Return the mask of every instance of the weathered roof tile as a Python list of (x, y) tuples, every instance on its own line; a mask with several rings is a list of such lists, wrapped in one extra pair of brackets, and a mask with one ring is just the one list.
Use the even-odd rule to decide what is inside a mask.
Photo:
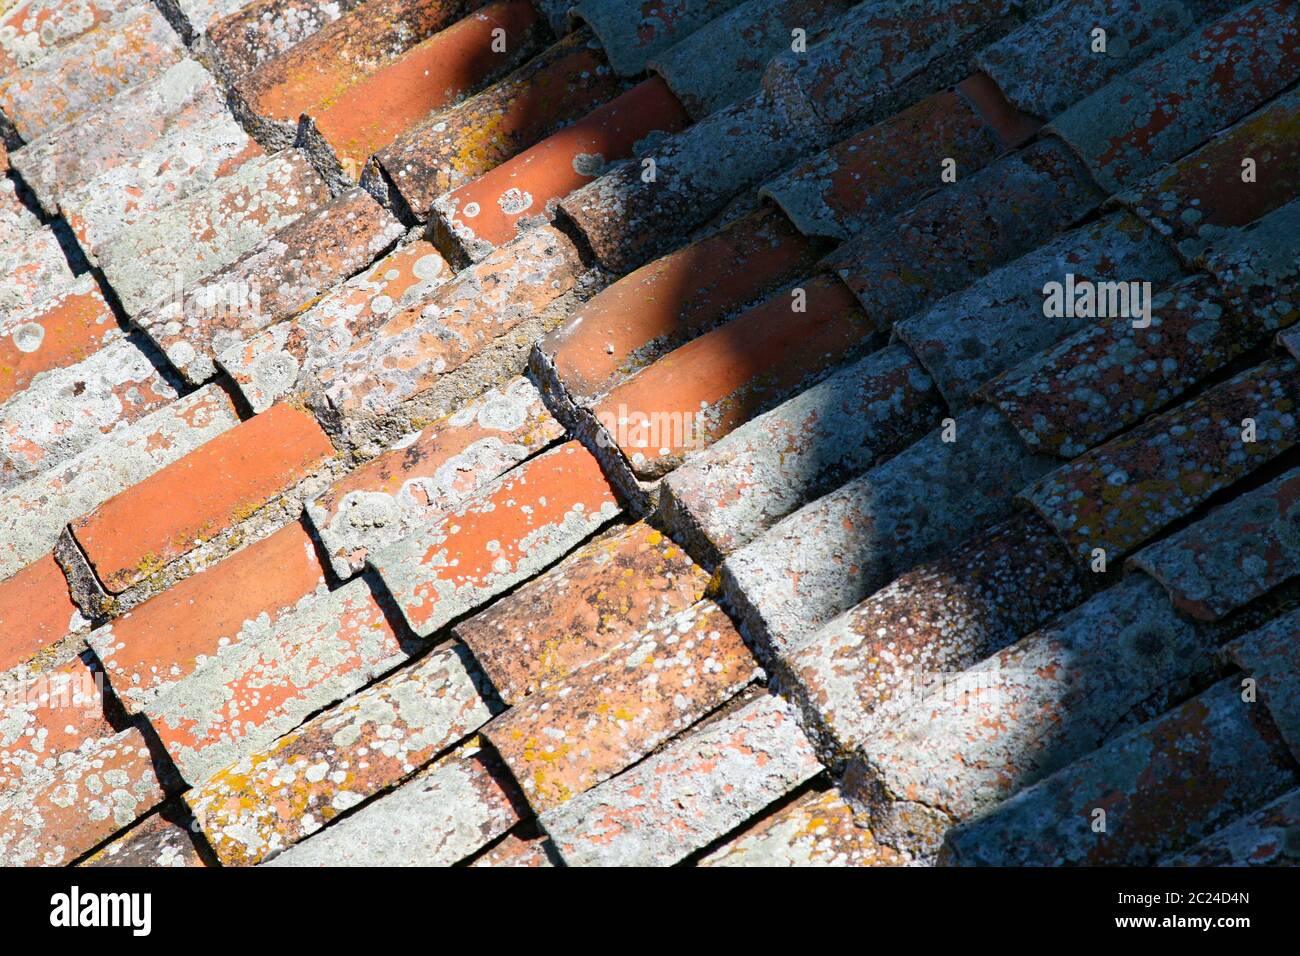
[(223, 865), (253, 865), (313, 834), (342, 812), (404, 779), (433, 757), (486, 722), (501, 707), (485, 697), (482, 676), (463, 647), (453, 646), (435, 651), (305, 723), (264, 750), (245, 756), (184, 796), (198, 824)]
[(169, 803), (77, 865), (95, 867), (164, 867), (168, 868), (201, 867), (206, 865), (187, 826), (173, 819), (174, 811)]
[(765, 694), (707, 723), (621, 775), (578, 796), (538, 818), (568, 865), (671, 865), (710, 844), (822, 770), (787, 704), (779, 697)]
[[(1214, 494), (1292, 446), (1300, 435), (1296, 414), (1300, 391), (1300, 368), (1291, 357), (1271, 359), (1203, 393), (1196, 399), (1156, 417), (1054, 471), (1023, 492), (1023, 497), (1057, 530), (1080, 561), (1093, 561), (1095, 549), (1102, 548), (1110, 565), (1173, 522), (1185, 516)], [(1246, 440), (1246, 429), (1253, 429), (1254, 440)]]
[(1077, 569), (1052, 531), (1034, 515), (1016, 515), (936, 559), (918, 564), (791, 650), (784, 668), (788, 692), (802, 707), (806, 728), (823, 755), (842, 761), (874, 731), (886, 727), (919, 698), (944, 691), (943, 682), (1027, 634), (1059, 612), (1076, 605), (1092, 586), (1085, 573)]
[(738, 428), (666, 476), (658, 507), (663, 522), (684, 541), (715, 562), (752, 540), (778, 520), (924, 435), (939, 423), (945, 409), (932, 382), (905, 347), (894, 345), (873, 353)]
[(1300, 823), (1300, 788), (1283, 795), (1258, 810), (1239, 819), (1174, 857), (1161, 861), (1161, 865), (1209, 867), (1228, 866), (1296, 866), (1294, 835)]
[(361, 809), (352, 816), (269, 861), (273, 866), (449, 866), (467, 858), (518, 823), (521, 798), (507, 770), (493, 753), (472, 741), (391, 793)]
[(644, 72), (650, 57), (739, 4), (742, 0), (659, 0), (650, 7), (639, 0), (574, 0), (571, 15), (580, 18), (591, 26), (609, 55), (611, 64), (621, 75), (630, 76)]
[(246, 336), (293, 317), (319, 299), (321, 294), (345, 278), (366, 268), (404, 233), (401, 224), (365, 191), (355, 188), (308, 211), (236, 261), (136, 319), (187, 380), (199, 384), (216, 373), (214, 357), (240, 344)]
[(1295, 639), (1300, 618), (1300, 611), (1293, 611), (1233, 642), (1227, 649), (1228, 656), (1257, 684), (1258, 696), (1293, 754), (1300, 760), (1300, 680), (1300, 652)]
[(79, 613), (70, 596), (64, 573), (52, 555), (47, 555), (0, 581), (0, 672), (4, 672), (58, 641), (79, 624)]
[(705, 601), (629, 634), (628, 639), (519, 702), (484, 728), (484, 736), (493, 744), (522, 787), (529, 804), (542, 815), (631, 766), (666, 741), (730, 699), (756, 676), (754, 659), (724, 612), (712, 601)]
[(290, 49), (351, 10), (363, 4), (364, 0), (247, 0), (239, 8), (208, 24), (202, 46), (206, 53), (215, 55), (223, 71), (232, 78), (244, 75), (259, 65)]
[(0, 495), (0, 576), (8, 576), (39, 556), (50, 551), (65, 525), (239, 423), (231, 399), (217, 386), (207, 386), (169, 404), (60, 465)]
[(336, 574), (345, 578), (361, 570), (367, 557), (437, 519), (521, 461), (562, 436), (563, 431), (547, 410), (533, 384), (520, 376), (499, 389), (491, 389), (452, 414), (404, 440), (369, 463), (349, 473), (307, 505), (307, 513), (329, 555)]
[(609, 69), (603, 51), (588, 31), (578, 31), (564, 38), (488, 88), (457, 105), (429, 117), (376, 154), (376, 161), (395, 185), (408, 208), (421, 220), (430, 216), (435, 201), (444, 193), (465, 185), (623, 92), (628, 86)]
[(312, 542), (300, 524), (295, 522), (217, 563), (178, 582), (126, 614), (94, 630), (86, 640), (98, 656), (119, 700), (132, 713), (200, 668), (224, 647), (259, 640), (276, 620), (324, 589), (324, 576)]
[[(1147, 865), (1197, 842), (1202, 837), (1296, 786), (1294, 763), (1260, 705), (1242, 703), (1238, 678), (1228, 678), (1167, 714), (1128, 733), (949, 834), (940, 860), (954, 865)], [(1098, 809), (1105, 813), (1105, 830), (1095, 829)]]
[(617, 515), (619, 507), (594, 458), (574, 440), (525, 462), (432, 525), (420, 529), (369, 559), (397, 600), (409, 624), (420, 636), (428, 635), (554, 562)]
[(334, 454), (332, 445), (311, 416), (290, 406), (279, 405), (208, 442), (73, 522), (72, 531), (100, 579), (110, 591), (122, 591), (193, 548), (200, 539), (232, 525), (269, 499), (297, 482)]
[(47, 778), (113, 737), (116, 732), (105, 715), (102, 671), (92, 667), (79, 656), (64, 663), (40, 670), (21, 679), (6, 678), (0, 691), (5, 707), (3, 719), (0, 723), (0, 807), (7, 805), (13, 796), (40, 778)]
[(818, 627), (864, 599), (909, 566), (955, 544), (977, 530), (1008, 516), (1015, 492), (1049, 470), (1050, 460), (1028, 453), (998, 412), (988, 408), (972, 410), (838, 489), (794, 512), (742, 549), (732, 553), (722, 565), (723, 599), (738, 615), (762, 653), (780, 657)]
[(636, 635), (662, 632), (668, 620), (703, 598), (709, 577), (675, 543), (641, 521), (612, 535), (598, 539), (574, 552), (559, 564), (455, 628), (456, 636), (468, 645), (505, 702), (513, 705), (551, 685)]
[(127, 10), (140, 0), (20, 0), (7, 8), (0, 5), (0, 78), (49, 55), (61, 45), (73, 40)]
[(432, 211), (440, 242), (455, 248), (457, 260), (479, 259), (500, 244), (514, 237), (520, 228), (531, 222), (550, 220), (557, 201), (598, 176), (607, 165), (630, 156), (636, 143), (654, 132), (675, 132), (689, 123), (689, 119), (661, 79), (652, 77), (502, 164), (434, 201)]

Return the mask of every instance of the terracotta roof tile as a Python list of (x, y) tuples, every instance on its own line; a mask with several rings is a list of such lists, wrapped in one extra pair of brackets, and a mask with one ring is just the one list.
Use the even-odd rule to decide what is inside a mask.
[(166, 137), (178, 138), (188, 129), (222, 113), (222, 94), (210, 74), (194, 59), (186, 56), (154, 77), (119, 94), (97, 111), (98, 122), (75, 123), (57, 128), (23, 146), (11, 155), (12, 162), (48, 213), (56, 213), (61, 197), (74, 194), (94, 179), (133, 162), (140, 153), (148, 152)]
[(1294, 82), (1300, 73), (1300, 10), (1286, 0), (1257, 0), (1231, 12), (1116, 80), (1053, 120), (1049, 129), (1076, 149), (1100, 185), (1109, 192), (1120, 191), (1197, 146), (1215, 132), (1232, 123)]
[(453, 646), (434, 652), (305, 723), (264, 750), (245, 756), (184, 796), (200, 828), (224, 865), (254, 865), (312, 835), (346, 810), (406, 778), (432, 758), (485, 723), (501, 707), (483, 696), (486, 684), (464, 648)]
[(703, 858), (698, 865), (706, 867), (723, 867), (902, 866), (908, 859), (891, 848), (878, 844), (869, 830), (858, 822), (852, 809), (836, 789), (823, 792), (812, 791), (788, 804)]
[(6, 671), (58, 641), (75, 628), (79, 619), (79, 612), (70, 597), (64, 572), (51, 555), (40, 559), (0, 581), (0, 672)]
[[(1294, 445), (1297, 436), (1296, 403), (1300, 369), (1293, 358), (1272, 359), (1208, 390), (1194, 400), (1151, 419), (1046, 476), (1024, 491), (1022, 496), (1060, 533), (1080, 562), (1092, 561), (1094, 549), (1103, 548), (1109, 565), (1175, 521), (1187, 515), (1214, 494)], [(1246, 418), (1255, 423), (1255, 441), (1243, 441)]]
[[(557, 401), (580, 401), (598, 396), (624, 378), (744, 306), (765, 298), (768, 293), (811, 272), (823, 246), (805, 239), (782, 215), (771, 210), (755, 213), (695, 243), (645, 265), (605, 289), (578, 308), (566, 324), (541, 339), (534, 350), (533, 364)], [(735, 267), (720, 271), (711, 266), (724, 261)]]
[(1023, 439), (1036, 449), (1070, 459), (1180, 397), (1185, 390), (1265, 338), (1251, 333), (1240, 319), (1225, 310), (1210, 278), (1196, 275), (1151, 298), (1151, 332), (1133, 325), (1144, 320), (1127, 317), (1088, 321), (1080, 331), (982, 387), (980, 394), (998, 406), (1018, 429)]
[(894, 345), (869, 355), (737, 429), (706, 450), (696, 454), (665, 478), (658, 508), (661, 519), (682, 540), (714, 562), (742, 546), (794, 510), (910, 444), (938, 425), (945, 409), (931, 381), (906, 348)]
[[(769, 59), (793, 46), (797, 30), (803, 31), (801, 41), (809, 45), (819, 42), (840, 14), (852, 5), (853, 0), (747, 0), (736, 5), (731, 3), (698, 5), (715, 18), (683, 36), (680, 28), (674, 35), (681, 39), (649, 58), (647, 68), (661, 75), (692, 117), (700, 118), (748, 96), (758, 88)], [(722, 6), (731, 7), (719, 15)]]
[(1130, 561), (1165, 585), (1177, 610), (1199, 620), (1217, 620), (1300, 573), (1300, 553), (1291, 531), (1295, 503), (1300, 492), (1300, 472), (1293, 470), (1261, 487), (1246, 493), (1188, 527), (1141, 550)]
[(950, 825), (980, 816), (1017, 792), (1087, 754), (1120, 731), (1157, 716), (1216, 675), (1215, 635), (1178, 617), (1158, 583), (1136, 575), (1100, 594), (1041, 630), (959, 674), (937, 670), (934, 686), (918, 688), (909, 707), (865, 737), (846, 786), (847, 795), (864, 807), (878, 838), (918, 854), (933, 854)]
[(307, 513), (331, 559), (336, 574), (346, 578), (361, 570), (367, 557), (438, 519), (521, 461), (563, 436), (563, 430), (544, 407), (537, 389), (525, 378), (515, 378), (500, 389), (491, 389), (447, 417), (400, 442), (379, 457), (348, 474), (307, 505)]
[(574, 0), (571, 13), (590, 25), (609, 55), (611, 65), (623, 76), (632, 76), (644, 72), (649, 58), (691, 32), (738, 5), (742, 0), (660, 0), (649, 7), (640, 0)]
[(262, 129), (288, 146), (298, 126), (300, 114), (343, 93), (349, 86), (397, 59), (414, 45), (425, 40), (451, 24), (475, 5), (474, 0), (372, 0), (362, 6), (345, 13), (337, 20), (241, 77), (234, 87), (251, 114), (262, 119)]
[(142, 707), (181, 774), (190, 785), (201, 785), (220, 769), (267, 746), (315, 712), (345, 698), (406, 659), (408, 653), (366, 581), (359, 578), (288, 613), (254, 640), (224, 645), (203, 667)]
[(1293, 832), (1300, 823), (1300, 788), (1283, 795), (1256, 811), (1228, 825), (1175, 857), (1161, 861), (1161, 865), (1199, 866), (1294, 866)]
[(989, 87), (988, 96), (1000, 95), (987, 79), (979, 75), (964, 80), (957, 88), (936, 93), (799, 164), (762, 187), (761, 194), (775, 201), (805, 235), (821, 235), (844, 241), (888, 216), (901, 212), (940, 185), (934, 157), (953, 158), (962, 178), (992, 162), (1008, 145), (965, 92), (977, 86)]
[(862, 600), (914, 562), (929, 557), (1008, 515), (1014, 494), (1050, 469), (1050, 461), (1025, 451), (1006, 422), (992, 409), (976, 409), (953, 420), (953, 441), (944, 441), (944, 429), (932, 433), (890, 459), (785, 518), (748, 545), (732, 554), (721, 566), (724, 598), (764, 653), (781, 656), (818, 627)]
[(399, 222), (364, 191), (355, 188), (334, 199), (310, 209), (235, 262), (136, 319), (187, 380), (198, 384), (215, 375), (214, 356), (239, 345), (245, 337), (296, 315), (318, 300), (321, 294), (343, 279), (361, 271), (401, 237), (403, 230)]
[(465, 859), (509, 830), (519, 819), (517, 788), (496, 756), (472, 741), (396, 790), (361, 809), (345, 821), (296, 846), (270, 862), (277, 866), (447, 866)]
[[(174, 401), (178, 393), (137, 345), (112, 334), (113, 341), (78, 362), (46, 370), (3, 406), (3, 422), (0, 426), (0, 488), (10, 487), (59, 465)], [(15, 332), (21, 336), (27, 330), (20, 326)]]
[(55, 771), (49, 778), (36, 778), (0, 808), (0, 860), (7, 866), (57, 865), (70, 863), (161, 802), (164, 796), (156, 777), (144, 736), (134, 727), (102, 742), (98, 747)]
[(945, 692), (944, 678), (975, 665), (1081, 601), (1093, 585), (1087, 574), (1077, 569), (1052, 531), (1034, 515), (1017, 515), (970, 539), (937, 559), (920, 563), (792, 649), (784, 666), (790, 695), (802, 708), (805, 726), (820, 750), (830, 760), (843, 760), (874, 731), (888, 729), (916, 700)]
[(821, 770), (789, 707), (779, 697), (763, 695), (709, 722), (623, 774), (539, 817), (567, 865), (670, 865), (707, 846), (807, 780)]
[(250, 160), (206, 189), (177, 203), (158, 210), (119, 232), (97, 253), (102, 269), (128, 314), (134, 316), (234, 262), (284, 228), (329, 199), (324, 183), (297, 151), (288, 150)]
[(343, 355), (330, 358), (315, 371), (333, 411), (346, 419), (382, 415), (435, 386), (443, 376), (508, 339), (517, 325), (530, 319), (573, 286), (581, 265), (573, 242), (552, 227), (528, 231), (439, 287), (425, 304), (414, 305), (392, 316)]
[[(734, 194), (756, 184), (822, 143), (824, 130), (804, 118), (783, 113), (766, 94), (757, 93), (746, 100), (726, 108), (659, 142), (642, 161), (621, 164), (562, 200), (558, 208), (579, 229), (600, 263), (612, 272), (622, 273), (684, 244), (691, 232), (719, 213)], [(653, 177), (645, 162), (647, 158), (654, 161)]]
[(0, 398), (2, 404), (28, 387), (36, 376), (44, 372), (74, 364), (122, 335), (113, 314), (94, 280), (88, 276), (83, 276), (54, 295), (25, 310), (14, 312), (0, 319)]
[(607, 165), (630, 156), (634, 144), (655, 132), (675, 132), (689, 123), (689, 119), (663, 81), (654, 76), (474, 180), (438, 198), (433, 205), (434, 224), (444, 248), (454, 248), (456, 260), (478, 260), (500, 244), (514, 237), (518, 229), (527, 222), (550, 219), (557, 201), (599, 175)]
[(934, 195), (850, 241), (826, 258), (827, 267), (836, 271), (857, 296), (867, 314), (880, 328), (887, 328), (965, 286), (991, 269), (1029, 252), (1097, 208), (1104, 196), (1089, 180), (1081, 165), (1062, 144), (1046, 139), (1013, 154)]
[(58, 195), (59, 210), (88, 254), (93, 255), (121, 231), (169, 205), (195, 193), (252, 159), (265, 156), (261, 149), (214, 97), (205, 97), (202, 115), (190, 115), (198, 111), (186, 111), (183, 123), (174, 123), (170, 131), (151, 146), (138, 145), (136, 158), (111, 168), (75, 189), (61, 188)]
[(72, 531), (104, 585), (113, 592), (121, 591), (147, 577), (154, 570), (189, 551), (200, 540), (235, 523), (276, 494), (295, 484), (335, 453), (331, 444), (312, 417), (290, 406), (278, 405), (203, 445), (72, 523)]
[(5, 76), (48, 55), (60, 46), (99, 26), (134, 5), (139, 0), (19, 0), (7, 10), (0, 6), (0, 53), (0, 76)]
[(168, 18), (186, 38), (188, 42), (204, 31), (211, 22), (235, 13), (242, 7), (248, 4), (249, 0), (159, 0), (159, 6)]
[(641, 521), (609, 536), (603, 536), (573, 553), (559, 564), (454, 628), (457, 636), (469, 646), (503, 700), (512, 705), (550, 686), (635, 636), (662, 632), (668, 621), (703, 598), (709, 578), (675, 543)]
[(1249, 320), (1254, 330), (1273, 330), (1289, 326), (1300, 317), (1300, 259), (1295, 252), (1300, 232), (1300, 202), (1293, 202), (1245, 228), (1235, 240), (1211, 251), (1204, 259), (1205, 267), (1218, 281), (1220, 292), (1230, 311)]
[[(525, 61), (546, 43), (550, 32), (529, 0), (497, 0), (414, 46), (386, 66), (346, 88), (334, 98), (320, 103), (308, 113), (315, 133), (332, 149), (345, 176), (357, 180), (368, 156), (387, 147), (430, 114), (450, 106), (486, 82)], [(493, 50), (493, 32), (497, 30), (505, 30), (505, 50)], [(381, 112), (374, 109), (375, 103), (383, 104)]]
[(8, 806), (13, 796), (38, 779), (47, 779), (97, 748), (116, 734), (104, 713), (102, 672), (91, 668), (81, 657), (73, 657), (70, 661), (38, 671), (22, 679), (6, 679), (0, 692), (5, 704), (5, 715), (0, 727), (0, 807)]
[(787, 51), (770, 63), (764, 81), (794, 113), (809, 112), (841, 137), (856, 125), (880, 119), (966, 75), (970, 51), (1001, 37), (1049, 4), (1044, 0), (907, 0), (886, 4), (865, 0), (847, 12), (829, 28), (826, 39), (808, 49), (806, 54)]
[[(1190, 33), (1195, 25), (1220, 17), (1237, 5), (1235, 0), (1184, 0), (1172, 5), (1159, 0), (1068, 0), (1054, 5), (978, 53), (973, 63), (989, 76), (1015, 108), (1045, 120), (1057, 116), (1087, 94), (1092, 92), (1141, 61), (1168, 48)], [(1099, 24), (1103, 24), (1108, 36), (1122, 38), (1121, 42), (1108, 45), (1105, 56), (1097, 55), (1079, 39)]]
[[(1166, 238), (1176, 243), (1181, 255), (1190, 262), (1216, 242), (1223, 242), (1224, 231), (1252, 223), (1295, 197), (1297, 178), (1300, 174), (1300, 90), (1282, 96), (1218, 136), (1198, 150), (1152, 176), (1118, 198)], [(1242, 163), (1246, 155), (1256, 160), (1256, 179), (1244, 183)]]
[(542, 837), (523, 839), (511, 832), (501, 842), (477, 859), (470, 865), (478, 867), (551, 867), (555, 865), (546, 851), (547, 840)]
[(169, 868), (200, 867), (207, 865), (196, 847), (193, 836), (185, 826), (172, 820), (166, 803), (163, 808), (147, 817), (138, 825), (118, 837), (77, 865), (95, 867), (165, 867)]
[(428, 300), (433, 290), (454, 275), (441, 254), (426, 240), (416, 239), (387, 254), (366, 271), (324, 294), (314, 306), (294, 317), (294, 322), (281, 322), (218, 355), (220, 366), (230, 374), (253, 411), (261, 412), (293, 391), (302, 369), (327, 366), (390, 317)]
[(572, 441), (532, 459), (502, 477), (436, 523), (420, 529), (369, 559), (397, 600), (405, 619), (418, 634), (426, 636), (545, 568), (614, 518), (620, 509), (594, 458), (577, 441)]
[(774, 297), (664, 356), (609, 392), (593, 409), (603, 441), (620, 449), (638, 480), (656, 479), (675, 467), (688, 451), (702, 449), (761, 411), (811, 383), (835, 363), (882, 343), (876, 329), (841, 282), (832, 276), (820, 275)]
[(1079, 315), (1043, 314), (1043, 288), (1047, 282), (1064, 282), (1067, 273), (1089, 281), (1131, 281), (1138, 276), (1160, 289), (1183, 274), (1171, 249), (1133, 216), (1120, 213), (1103, 218), (1062, 235), (976, 281), (895, 326), (895, 335), (911, 349), (932, 377), (951, 409), (964, 410), (976, 402), (978, 387), (1001, 373), (1033, 358), (1094, 320)]
[(324, 590), (324, 575), (311, 540), (299, 523), (293, 523), (208, 568), (201, 570), (91, 633), (86, 640), (98, 656), (120, 702), (132, 712), (186, 678), (227, 647), (259, 640), (275, 621)]
[(327, 25), (362, 4), (363, 0), (246, 0), (238, 8), (220, 19), (209, 23), (201, 45), (205, 52), (214, 54), (223, 72), (232, 78), (243, 75), (315, 34)]
[(19, 235), (14, 243), (0, 246), (0, 275), (5, 275), (5, 282), (0, 288), (0, 315), (5, 315), (4, 323), (8, 326), (8, 314), (28, 307), (67, 287), (72, 282), (72, 274), (55, 235), (47, 226)]
[[(941, 860), (958, 865), (1022, 865), (1031, 864), (1150, 865), (1166, 855), (1192, 845), (1204, 836), (1297, 786), (1293, 762), (1262, 708), (1242, 703), (1238, 678), (1228, 678), (1162, 717), (1139, 727), (948, 835)], [(1092, 826), (1097, 808), (1106, 813), (1106, 830), (1099, 833)]]
[(518, 68), (507, 77), (461, 103), (429, 117), (376, 154), (376, 161), (399, 191), (407, 207), (422, 221), (430, 215), (435, 201), (447, 191), (461, 187), (542, 140), (624, 91), (628, 85), (613, 74), (599, 45), (586, 30), (568, 35)]
[(540, 814), (550, 811), (636, 763), (660, 745), (730, 699), (756, 676), (755, 661), (723, 610), (709, 600), (645, 627), (630, 631), (628, 639), (514, 705), (484, 728), (484, 733), (518, 780), (531, 807)]
[(30, 141), (59, 126), (91, 117), (117, 94), (138, 83), (157, 76), (184, 56), (184, 45), (153, 4), (141, 2), (50, 55), (0, 80), (0, 108), (25, 141)]
[(239, 423), (231, 399), (218, 386), (209, 386), (183, 397), (122, 430), (107, 441), (96, 443), (72, 459), (0, 495), (0, 574), (6, 577), (51, 549), (65, 525)]
[(1227, 649), (1228, 656), (1248, 675), (1256, 681), (1258, 696), (1294, 756), (1300, 757), (1300, 700), (1297, 696), (1297, 675), (1300, 671), (1300, 659), (1295, 642), (1296, 627), (1300, 620), (1300, 612), (1293, 611), (1233, 642)]

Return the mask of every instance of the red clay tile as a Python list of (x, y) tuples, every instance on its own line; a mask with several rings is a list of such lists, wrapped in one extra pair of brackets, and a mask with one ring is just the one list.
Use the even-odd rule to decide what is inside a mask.
[(274, 744), (227, 767), (184, 798), (223, 865), (252, 865), (306, 838), (351, 807), (399, 782), (486, 722), (500, 706), (490, 706), (481, 695), (482, 678), (464, 647), (452, 646), (435, 651), (408, 668), (404, 668), (278, 739)]
[(440, 253), (427, 241), (419, 238), (391, 252), (367, 271), (328, 293), (309, 310), (219, 354), (220, 365), (230, 374), (255, 412), (261, 412), (292, 391), (302, 369), (329, 364), (390, 317), (427, 300), (435, 288), (452, 277), (452, 270)]
[(198, 787), (224, 767), (263, 747), (300, 725), (308, 716), (346, 697), (405, 660), (406, 652), (385, 611), (365, 580), (357, 579), (283, 616), (257, 640), (223, 648), (207, 665), (145, 705), (144, 710), (185, 781)]
[(419, 530), (371, 559), (413, 629), (424, 637), (550, 564), (617, 515), (620, 508), (594, 457), (576, 441), (570, 441), (523, 464), (435, 525)]
[(143, 734), (131, 727), (50, 775), (19, 791), (0, 811), (0, 865), (12, 866), (57, 865), (70, 863), (165, 799)]
[(186, 49), (153, 3), (138, 3), (121, 17), (77, 39), (53, 55), (0, 80), (0, 107), (27, 143), (57, 127), (94, 114), (120, 92), (160, 74), (184, 56)]
[(669, 539), (641, 521), (616, 534), (587, 544), (550, 570), (455, 628), (456, 635), (468, 645), (502, 699), (511, 705), (547, 687), (637, 634), (655, 628), (703, 598), (710, 576)]
[(645, 629), (632, 631), (625, 642), (511, 708), (484, 728), (483, 735), (492, 742), (521, 785), (531, 806), (539, 813), (550, 810), (621, 771), (735, 695), (757, 672), (754, 658), (722, 609), (710, 601), (700, 603)]
[(102, 692), (102, 672), (93, 669), (79, 656), (70, 661), (26, 678), (19, 682), (8, 682), (0, 691), (5, 717), (0, 726), (0, 793), (8, 795), (39, 777), (46, 777), (114, 735), (115, 731), (105, 716)]
[(27, 387), (35, 376), (47, 370), (75, 364), (121, 334), (110, 308), (93, 280), (78, 283), (66, 291), (45, 300), (36, 307), (6, 321), (0, 341), (0, 404)]
[(230, 14), (208, 25), (202, 45), (216, 56), (222, 69), (231, 77), (241, 76), (263, 63), (292, 48), (344, 14), (362, 5), (365, 0), (253, 0)]
[(188, 829), (171, 818), (167, 804), (160, 811), (152, 814), (139, 824), (81, 862), (78, 866), (105, 867), (162, 867), (173, 868), (206, 866)]
[(355, 188), (314, 209), (283, 228), (261, 246), (163, 306), (135, 319), (189, 381), (200, 384), (215, 373), (214, 356), (262, 329), (297, 315), (341, 280), (370, 265), (379, 254), (401, 237), (403, 230), (395, 218), (365, 191)]
[[(962, 177), (982, 168), (1036, 125), (1024, 117), (1007, 118), (999, 92), (985, 76), (977, 74), (955, 87), (925, 98), (791, 169), (763, 188), (762, 193), (775, 201), (804, 234), (846, 239), (885, 217), (905, 210), (925, 194), (941, 187), (939, 162), (947, 157), (955, 161)], [(982, 104), (997, 121), (996, 125), (978, 108)]]
[(643, 266), (610, 286), (579, 308), (565, 325), (541, 339), (534, 352), (544, 366), (554, 366), (547, 378), (557, 379), (574, 399), (594, 397), (687, 339), (702, 332), (729, 313), (759, 299), (789, 281), (809, 273), (825, 247), (801, 235), (779, 211), (766, 210), (744, 218), (710, 236)]
[(878, 339), (873, 326), (843, 282), (823, 274), (799, 286), (806, 294), (806, 313), (793, 312), (794, 292), (785, 291), (662, 358), (607, 394), (593, 411), (605, 434), (621, 449), (639, 478), (654, 479), (674, 467), (685, 453), (708, 445), (766, 407), (773, 405), (815, 375)]
[(607, 164), (630, 156), (635, 143), (653, 131), (675, 132), (688, 124), (690, 119), (662, 79), (654, 76), (486, 174), (440, 198), (434, 205), (437, 227), (464, 258), (479, 259), (496, 246), (514, 237), (522, 219), (551, 218), (555, 201), (599, 175)]
[[(60, 44), (67, 43), (97, 27), (139, 0), (20, 0), (14, 3), (0, 2), (0, 77), (4, 77), (48, 54)], [(3, 157), (4, 147), (0, 143), (0, 173), (4, 170)]]
[(309, 413), (281, 404), (227, 432), (95, 509), (71, 527), (102, 583), (112, 591), (122, 591), (195, 546), (198, 539), (227, 528), (300, 479), (334, 453), (329, 440)]
[(296, 125), (300, 114), (343, 93), (348, 87), (398, 58), (414, 45), (429, 38), (461, 17), (474, 0), (370, 0), (364, 7), (353, 10), (277, 57), (266, 61), (236, 83), (236, 89), (253, 111), (268, 119)]
[(519, 323), (529, 320), (572, 287), (582, 267), (574, 242), (551, 226), (528, 231), (438, 288), (427, 304), (412, 307), (391, 317), (364, 341), (316, 372), (332, 406), (345, 418), (385, 414), (407, 400), (435, 387), (442, 377), (507, 338)]
[(195, 671), (224, 647), (260, 637), (270, 625), (324, 585), (324, 576), (311, 538), (296, 521), (277, 532), (246, 547), (218, 563), (183, 580), (91, 634), (87, 642), (96, 651), (120, 700), (131, 711)]
[(5, 671), (59, 640), (67, 633), (77, 609), (71, 600), (67, 581), (61, 568), (51, 555), (38, 560), (0, 583), (0, 672)]
[(547, 854), (545, 847), (547, 841), (543, 836), (526, 839), (511, 833), (489, 851), (475, 861), (471, 866), (482, 867), (549, 867), (554, 865)]
[(463, 186), (622, 92), (627, 85), (609, 70), (602, 49), (584, 29), (567, 36), (504, 79), (452, 109), (426, 119), (376, 156), (376, 162), (386, 171), (410, 209), (422, 220), (430, 214), (434, 201), (449, 190)]
[(500, 389), (493, 389), (342, 478), (307, 507), (308, 515), (328, 552), (336, 573), (344, 579), (361, 570), (367, 556), (436, 519), (516, 464), (562, 436), (565, 431), (550, 414), (533, 384), (521, 376)]
[[(356, 180), (367, 157), (386, 146), (432, 112), (449, 106), (483, 83), (527, 58), (543, 44), (550, 30), (528, 0), (497, 0), (410, 49), (394, 62), (358, 82), (309, 113), (316, 130), (333, 149), (345, 173)], [(493, 51), (494, 31), (505, 30), (505, 51)]]

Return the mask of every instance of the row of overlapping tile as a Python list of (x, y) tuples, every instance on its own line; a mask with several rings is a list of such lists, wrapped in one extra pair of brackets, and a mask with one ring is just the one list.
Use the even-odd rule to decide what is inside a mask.
[[(54, 5), (34, 0), (8, 13), (14, 72), (0, 84), (14, 167), (49, 221), (43, 226), (13, 193), (13, 220), (52, 254), (18, 252), (7, 272), (55, 271), (17, 290), (9, 393), (0, 594), (7, 687), (0, 844), (10, 863), (106, 862), (481, 863), (1030, 862), (1284, 859), (1275, 834), (1296, 813), (1289, 529), (1295, 360), (1269, 340), (1295, 317), (1298, 12), (1285, 2), (1074, 0), (1058, 3), (661, 2), (500, 3), (280, 0)], [(1070, 273), (1096, 281), (1146, 279), (1158, 289), (1151, 326), (1042, 314), (1043, 283)], [(72, 234), (95, 270), (72, 276), (57, 230)]]

